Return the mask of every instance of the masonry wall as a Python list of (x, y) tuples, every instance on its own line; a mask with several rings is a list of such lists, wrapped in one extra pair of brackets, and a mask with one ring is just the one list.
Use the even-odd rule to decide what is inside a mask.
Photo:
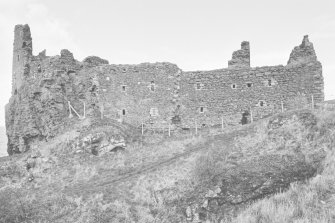
[(176, 65), (169, 63), (144, 63), (137, 65), (108, 65), (95, 68), (90, 72), (97, 73), (99, 81), (99, 95), (100, 105), (103, 109), (103, 113), (104, 117), (115, 119), (139, 126), (143, 123), (147, 125), (154, 124), (161, 124), (165, 125), (169, 123), (174, 113), (178, 96), (179, 83), (181, 71)]
[[(317, 61), (307, 64), (297, 64), (293, 66), (283, 66), (261, 67), (246, 69), (224, 69), (209, 71), (189, 72), (183, 73), (181, 84), (181, 118), (183, 123), (194, 127), (194, 123), (197, 119), (198, 124), (213, 125), (221, 123), (221, 116), (231, 116), (233, 120), (227, 120), (236, 124), (241, 120), (243, 112), (252, 112), (255, 119), (280, 111), (283, 102), (285, 108), (292, 108), (299, 105), (290, 104), (293, 98), (298, 97), (303, 97), (310, 102), (312, 95), (315, 101), (324, 101), (323, 92), (322, 69), (321, 64)], [(203, 107), (203, 112), (200, 111)]]
[(13, 51), (13, 87), (12, 96), (6, 107), (6, 126), (8, 138), (8, 154), (19, 153), (28, 150), (31, 144), (40, 140), (48, 140), (79, 121), (78, 117), (72, 112), (75, 118), (70, 118), (69, 102), (81, 117), (84, 113), (84, 103), (86, 110), (86, 115), (91, 123), (96, 119), (111, 119), (130, 124), (134, 127), (140, 127), (142, 123), (149, 126), (165, 127), (169, 124), (175, 124), (180, 127), (209, 126), (221, 124), (223, 118), (226, 124), (236, 125), (240, 123), (242, 116), (253, 114), (254, 120), (280, 111), (283, 104), (286, 109), (294, 109), (311, 102), (313, 95), (314, 103), (324, 101), (322, 69), (321, 63), (317, 59), (313, 46), (306, 35), (301, 44), (294, 48), (286, 65), (250, 68), (250, 47), (248, 42), (242, 42), (241, 49), (234, 52), (231, 59), (228, 63), (228, 68), (209, 71), (182, 72), (176, 65), (169, 63), (145, 63), (137, 65), (109, 65), (108, 61), (95, 56), (86, 57), (82, 62), (75, 60), (71, 52), (63, 49), (58, 56), (49, 57), (44, 50), (35, 57), (32, 53), (32, 41), (29, 26), (17, 25), (15, 29), (15, 37)]

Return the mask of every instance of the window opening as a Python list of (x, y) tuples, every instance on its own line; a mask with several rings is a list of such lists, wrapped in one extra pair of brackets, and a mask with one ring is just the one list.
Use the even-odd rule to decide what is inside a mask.
[(158, 116), (158, 109), (156, 108), (151, 108), (150, 111), (150, 116), (154, 116), (152, 117)]
[(151, 81), (150, 87), (151, 91), (155, 91), (155, 85), (154, 81)]

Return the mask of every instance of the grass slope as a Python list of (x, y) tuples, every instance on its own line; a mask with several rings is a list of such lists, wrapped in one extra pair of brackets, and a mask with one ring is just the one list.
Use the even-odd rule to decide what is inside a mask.
[[(186, 222), (186, 208), (201, 205), (209, 191), (221, 185), (221, 192), (217, 199), (213, 199), (203, 211), (212, 222), (225, 221), (232, 222), (326, 222), (333, 217), (332, 210), (335, 206), (332, 195), (334, 190), (331, 178), (334, 174), (334, 144), (335, 114), (321, 113), (318, 118), (317, 125), (313, 130), (313, 138), (309, 139), (309, 131), (295, 122), (287, 123), (273, 134), (269, 134), (267, 120), (235, 129), (227, 133), (194, 137), (190, 135), (159, 140), (145, 139), (144, 143), (134, 142), (128, 146), (126, 151), (97, 156), (87, 153), (74, 153), (72, 144), (79, 135), (74, 130), (36, 148), (29, 153), (0, 159), (0, 222), (82, 222)], [(267, 176), (265, 170), (271, 173), (287, 173), (280, 169), (283, 163), (277, 162), (279, 156), (295, 167), (301, 162), (316, 170), (318, 175), (305, 183), (296, 183), (291, 186), (277, 183), (275, 175)], [(260, 185), (259, 190), (248, 192), (249, 175), (258, 179)], [(313, 161), (321, 148), (327, 155), (322, 165)], [(275, 190), (282, 186), (283, 193), (274, 192), (271, 187), (263, 186), (270, 182)], [(232, 194), (228, 197), (223, 192), (223, 186)], [(257, 193), (264, 194), (270, 190), (266, 197), (256, 197)], [(223, 179), (227, 180), (232, 184), (222, 184)], [(226, 203), (216, 205), (224, 198)], [(285, 216), (281, 218), (277, 215), (284, 212)], [(238, 203), (241, 199), (246, 202)], [(305, 179), (307, 175), (301, 174)]]

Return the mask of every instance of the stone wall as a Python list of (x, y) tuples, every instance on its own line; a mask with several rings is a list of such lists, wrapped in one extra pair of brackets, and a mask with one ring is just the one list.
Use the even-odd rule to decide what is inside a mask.
[(313, 94), (314, 103), (324, 101), (324, 96), (323, 89), (324, 89), (321, 63), (317, 61), (312, 44), (308, 42), (308, 37), (305, 35), (303, 42), (299, 47), (295, 47), (291, 54), (289, 62), (287, 66), (283, 65), (251, 68), (240, 66), (232, 66), (227, 69), (221, 69), (209, 71), (205, 71), (187, 72), (183, 73), (181, 81), (181, 117), (183, 124), (194, 126), (196, 121), (199, 126), (221, 124), (221, 116), (231, 116), (230, 120), (236, 124), (241, 120), (243, 113), (252, 114), (254, 119), (258, 119), (276, 112), (280, 112), (283, 104), (284, 109), (291, 109), (298, 108), (301, 104), (294, 103), (299, 99), (304, 99), (306, 103), (311, 103)]
[(305, 35), (302, 44), (294, 49), (286, 66), (280, 66), (250, 68), (250, 48), (248, 42), (242, 42), (241, 49), (233, 53), (228, 68), (208, 71), (183, 72), (176, 65), (169, 63), (144, 63), (137, 65), (109, 65), (108, 61), (95, 56), (86, 57), (82, 62), (75, 60), (72, 53), (68, 50), (61, 50), (60, 55), (49, 57), (44, 50), (36, 56), (32, 56), (32, 41), (29, 26), (17, 25), (15, 29), (15, 35), (13, 57), (13, 89), (12, 96), (6, 107), (6, 124), (8, 139), (8, 154), (25, 152), (34, 141), (45, 140), (56, 135), (66, 127), (70, 127), (79, 118), (69, 119), (68, 101), (81, 116), (84, 112), (84, 102), (86, 109), (86, 117), (96, 119), (110, 119), (129, 124), (134, 128), (139, 127), (143, 123), (149, 126), (165, 127), (169, 124), (176, 124), (180, 127), (209, 126), (221, 124), (223, 118), (226, 124), (236, 125), (240, 123), (242, 117), (250, 117), (251, 112), (255, 120), (282, 110), (282, 105), (287, 109), (292, 109), (311, 102), (312, 94), (315, 103), (324, 101), (322, 69), (321, 63), (317, 61), (313, 46)]
[(138, 126), (142, 123), (149, 124), (157, 123), (165, 124), (170, 122), (175, 109), (178, 97), (179, 82), (181, 74), (181, 70), (176, 65), (169, 63), (145, 63), (137, 65), (111, 65), (96, 67), (89, 72), (96, 73), (99, 81), (99, 86), (100, 104), (103, 108), (103, 115), (108, 118), (117, 119)]

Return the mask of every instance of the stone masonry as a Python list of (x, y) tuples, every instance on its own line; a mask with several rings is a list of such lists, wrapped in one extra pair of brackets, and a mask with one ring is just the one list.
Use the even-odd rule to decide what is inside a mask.
[(44, 50), (35, 57), (32, 53), (32, 40), (29, 25), (16, 25), (14, 33), (12, 96), (6, 106), (6, 124), (8, 140), (8, 154), (24, 152), (36, 141), (47, 140), (61, 132), (63, 128), (72, 124), (75, 119), (69, 119), (69, 101), (79, 114), (83, 114), (84, 102), (86, 107), (86, 117), (92, 119), (112, 119), (136, 127), (147, 125), (165, 126), (170, 125), (184, 128), (193, 127), (195, 122), (200, 126), (211, 126), (220, 124), (223, 116), (228, 124), (239, 124), (243, 116), (252, 112), (255, 119), (280, 111), (282, 104), (287, 108), (294, 108), (299, 105), (292, 99), (303, 98), (309, 104), (312, 94), (315, 103), (324, 101), (322, 67), (316, 56), (313, 45), (305, 35), (301, 45), (294, 48), (286, 66), (282, 65), (250, 68), (250, 49), (249, 42), (242, 42), (241, 49), (234, 52), (227, 68), (207, 71), (184, 72), (175, 65), (167, 62), (159, 63), (144, 63), (137, 65), (109, 65), (108, 61), (95, 56), (89, 56), (81, 62), (76, 60), (69, 50), (63, 49), (58, 56), (47, 56)]

